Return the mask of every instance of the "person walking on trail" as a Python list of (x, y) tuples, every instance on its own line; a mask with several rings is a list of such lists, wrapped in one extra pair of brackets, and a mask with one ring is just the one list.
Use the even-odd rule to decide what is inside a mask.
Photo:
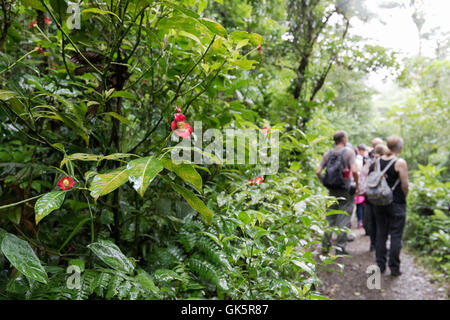
[[(347, 147), (348, 137), (345, 131), (339, 130), (334, 135), (335, 147), (331, 150), (324, 154), (321, 162), (316, 171), (316, 174), (321, 181), (329, 190), (329, 195), (338, 198), (337, 203), (330, 206), (329, 210), (342, 210), (348, 214), (332, 214), (325, 217), (331, 227), (337, 227), (343, 229), (349, 224), (354, 204), (354, 194), (359, 192), (359, 187), (358, 172), (355, 159), (355, 153), (351, 147)], [(346, 250), (347, 238), (347, 234), (343, 231), (338, 235), (337, 242), (337, 246), (336, 255), (348, 254)], [(325, 233), (322, 250), (325, 254), (330, 251), (332, 235), (329, 233)], [(355, 183), (352, 187), (350, 176), (352, 175)], [(322, 175), (322, 170), (325, 168), (325, 175)]]
[(361, 144), (357, 148), (356, 163), (358, 168), (360, 192), (355, 195), (356, 212), (357, 220), (357, 228), (359, 229), (363, 227), (363, 218), (364, 214), (365, 198), (364, 196), (365, 190), (363, 187), (365, 184), (365, 179), (367, 178), (369, 166), (365, 166), (366, 162), (366, 149), (365, 145)]
[[(376, 171), (383, 177), (388, 186), (392, 191), (388, 200), (390, 203), (386, 205), (375, 205), (375, 217), (377, 229), (376, 236), (376, 262), (382, 273), (386, 268), (386, 254), (387, 256), (386, 242), (389, 234), (390, 235), (389, 266), (392, 276), (397, 276), (401, 275), (400, 268), (400, 253), (402, 245), (402, 237), (406, 219), (406, 197), (408, 193), (408, 170), (406, 160), (397, 157), (401, 152), (403, 148), (403, 139), (397, 136), (392, 136), (387, 139), (388, 151), (374, 162), (371, 166), (369, 172)], [(369, 174), (368, 187), (371, 188), (370, 181), (370, 172)], [(370, 190), (368, 188), (368, 198)]]
[[(364, 209), (363, 226), (370, 238), (370, 246), (369, 250), (374, 252), (376, 243), (376, 232), (377, 230), (376, 226), (375, 211), (374, 213), (375, 208), (368, 199), (366, 201), (366, 205)], [(387, 147), (383, 144), (383, 140), (379, 138), (374, 138), (372, 141), (372, 145), (373, 149), (369, 152), (368, 157), (369, 155), (368, 162), (370, 162), (369, 166), (375, 162), (377, 158), (387, 152)]]
[(372, 140), (372, 149), (369, 153), (368, 155), (371, 160), (375, 159), (374, 158), (375, 149), (378, 144), (383, 144), (383, 140), (380, 138), (377, 137)]

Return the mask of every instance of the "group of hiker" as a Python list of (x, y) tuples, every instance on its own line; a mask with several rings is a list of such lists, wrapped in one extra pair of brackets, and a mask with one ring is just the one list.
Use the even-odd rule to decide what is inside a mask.
[[(371, 148), (361, 144), (354, 148), (348, 141), (348, 135), (344, 130), (338, 130), (333, 137), (335, 144), (333, 149), (324, 154), (316, 173), (320, 180), (329, 191), (330, 196), (336, 197), (337, 201), (328, 209), (344, 211), (347, 213), (332, 212), (326, 217), (330, 226), (343, 229), (351, 226), (351, 217), (355, 208), (357, 219), (357, 228), (363, 228), (370, 237), (370, 251), (375, 250), (376, 262), (381, 272), (385, 272), (387, 262), (392, 276), (400, 276), (400, 252), (402, 245), (402, 236), (406, 218), (406, 197), (408, 193), (408, 172), (406, 160), (397, 157), (403, 150), (403, 139), (397, 136), (392, 136), (386, 139), (386, 145), (381, 138), (373, 138)], [(349, 254), (345, 248), (349, 239), (347, 232), (339, 232), (336, 241), (336, 255), (344, 255)], [(332, 236), (331, 232), (325, 232), (322, 248), (323, 253), (329, 253), (332, 242)], [(390, 237), (389, 259), (387, 259), (387, 249), (386, 244), (389, 235)]]

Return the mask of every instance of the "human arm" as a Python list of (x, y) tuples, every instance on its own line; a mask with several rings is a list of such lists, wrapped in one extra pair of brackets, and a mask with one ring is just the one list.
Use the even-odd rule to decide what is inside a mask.
[(320, 163), (316, 170), (316, 174), (320, 181), (322, 181), (323, 176), (322, 175), (322, 171), (324, 168), (327, 162), (328, 158), (328, 152), (324, 154)]
[(395, 166), (395, 170), (399, 173), (400, 183), (401, 181), (401, 187), (405, 197), (407, 196), (409, 191), (409, 187), (408, 170), (406, 161), (403, 159), (398, 159), (396, 162)]
[(354, 153), (351, 149), (349, 153), (349, 151), (347, 151), (348, 156), (347, 160), (354, 180), (356, 185), (356, 194), (359, 194), (360, 190), (359, 181), (359, 172), (358, 167), (356, 162), (356, 158)]

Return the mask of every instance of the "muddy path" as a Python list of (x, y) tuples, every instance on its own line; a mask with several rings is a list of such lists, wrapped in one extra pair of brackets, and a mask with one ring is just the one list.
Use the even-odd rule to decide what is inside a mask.
[[(401, 256), (401, 267), (402, 275), (398, 277), (392, 277), (388, 267), (384, 274), (381, 274), (380, 289), (369, 289), (367, 285), (367, 281), (370, 275), (366, 271), (369, 266), (375, 264), (375, 251), (370, 252), (369, 249), (370, 242), (369, 237), (365, 235), (364, 229), (351, 229), (356, 237), (354, 241), (348, 243), (347, 250), (352, 257), (341, 257), (336, 260), (338, 263), (343, 264), (343, 273), (338, 273), (339, 268), (336, 266), (331, 267), (335, 271), (321, 270), (318, 277), (324, 282), (320, 287), (321, 293), (335, 300), (366, 300), (364, 299), (377, 300), (445, 300), (449, 299), (449, 295), (448, 288), (442, 288), (431, 282), (428, 272), (416, 264), (413, 256), (402, 249)], [(352, 226), (356, 225), (355, 221), (352, 221)]]

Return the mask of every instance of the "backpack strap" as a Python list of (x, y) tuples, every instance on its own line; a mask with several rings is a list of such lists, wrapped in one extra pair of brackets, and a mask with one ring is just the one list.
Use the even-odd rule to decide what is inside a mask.
[(398, 178), (395, 183), (393, 187), (391, 189), (392, 191), (398, 186), (400, 182), (400, 178)]
[[(398, 158), (394, 157), (383, 170), (381, 173), (381, 175), (384, 175), (387, 171), (397, 159)], [(378, 158), (378, 171), (379, 171), (381, 167), (380, 164), (380, 158), (382, 157)]]
[[(394, 157), (388, 164), (384, 169), (382, 172), (382, 175), (384, 175), (391, 166), (397, 159), (397, 157)], [(391, 189), (392, 191), (397, 187), (400, 182), (400, 178), (398, 178)], [(379, 160), (381, 158), (378, 158), (378, 162)]]

